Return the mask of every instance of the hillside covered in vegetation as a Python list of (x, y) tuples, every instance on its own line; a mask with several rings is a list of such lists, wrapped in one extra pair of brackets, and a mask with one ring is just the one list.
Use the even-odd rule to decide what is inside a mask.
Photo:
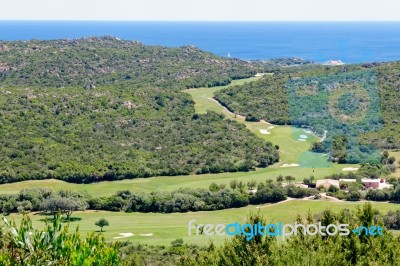
[(110, 37), (65, 40), (43, 41), (33, 41), (0, 42), (0, 81), (3, 86), (32, 86), (63, 87), (72, 86), (90, 88), (102, 85), (127, 84), (139, 86), (151, 84), (156, 86), (180, 88), (184, 86), (190, 87), (211, 86), (229, 83), (230, 79), (244, 78), (255, 74), (262, 64), (255, 65), (236, 59), (228, 60), (224, 59), (191, 46), (187, 46), (176, 48), (167, 48), (159, 46), (146, 46), (134, 41), (126, 41)]
[(214, 113), (203, 115), (195, 114), (193, 102), (188, 95), (181, 92), (183, 88), (227, 84), (233, 79), (251, 76), (269, 66), (289, 62), (247, 62), (239, 60), (221, 58), (192, 47), (168, 48), (143, 45), (137, 42), (125, 41), (109, 37), (71, 40), (0, 42), (0, 177), (1, 183), (33, 179), (57, 178), (77, 183), (163, 175), (177, 175), (195, 173), (215, 173), (227, 171), (246, 171), (255, 167), (266, 167), (278, 160), (278, 152), (273, 145), (258, 138), (242, 125)]

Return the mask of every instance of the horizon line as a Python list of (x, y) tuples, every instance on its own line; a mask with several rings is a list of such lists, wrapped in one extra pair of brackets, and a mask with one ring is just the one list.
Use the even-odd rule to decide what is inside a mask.
[(99, 20), (77, 19), (0, 19), (0, 22), (195, 22), (193, 23), (200, 22), (251, 22), (258, 22), (275, 23), (273, 22), (282, 23), (295, 23), (299, 22), (306, 23), (329, 23), (333, 22), (342, 23), (347, 23), (351, 22), (354, 23), (383, 22), (383, 23), (388, 22), (400, 22), (400, 20)]

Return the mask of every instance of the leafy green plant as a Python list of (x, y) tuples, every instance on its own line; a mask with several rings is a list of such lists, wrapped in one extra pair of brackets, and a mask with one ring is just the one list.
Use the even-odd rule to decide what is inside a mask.
[[(301, 232), (283, 240), (275, 236), (264, 236), (258, 235), (247, 242), (245, 234), (237, 235), (225, 242), (223, 246), (215, 247), (212, 243), (207, 250), (200, 251), (195, 256), (186, 253), (181, 257), (179, 265), (264, 265), (320, 265), (324, 266), (335, 265), (396, 265), (400, 259), (400, 250), (398, 246), (400, 242), (400, 237), (384, 229), (383, 235), (369, 236), (350, 233), (344, 236), (335, 235), (331, 236), (318, 234), (314, 235), (305, 235)], [(348, 224), (350, 228), (377, 226), (382, 226), (382, 222), (374, 218), (378, 210), (373, 210), (370, 204), (366, 204), (353, 213), (345, 209), (337, 213), (327, 210), (319, 214), (317, 221), (310, 212), (305, 217), (299, 216), (296, 222), (306, 225), (319, 223), (323, 225), (343, 223)], [(250, 214), (248, 220), (248, 224), (267, 224), (264, 218), (259, 214)], [(398, 214), (390, 213), (390, 217)]]
[(118, 265), (119, 257), (118, 251), (119, 243), (106, 244), (104, 239), (101, 235), (93, 233), (88, 234), (86, 238), (82, 239), (77, 229), (73, 232), (68, 232), (68, 225), (63, 226), (61, 222), (60, 212), (51, 223), (46, 222), (46, 226), (42, 231), (34, 228), (30, 219), (28, 216), (24, 216), (19, 227), (17, 227), (16, 223), (3, 218), (5, 225), (3, 229), (3, 239), (4, 245), (0, 252), (0, 264), (3, 265), (96, 265)]

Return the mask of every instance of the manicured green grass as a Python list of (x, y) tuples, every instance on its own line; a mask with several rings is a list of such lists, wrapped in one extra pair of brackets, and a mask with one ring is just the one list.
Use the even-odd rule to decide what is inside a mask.
[(26, 181), (15, 183), (0, 185), (0, 194), (11, 194), (16, 193), (25, 188), (42, 187), (48, 187), (56, 190), (65, 189), (86, 192), (94, 197), (111, 195), (118, 191), (127, 190), (134, 192), (169, 191), (183, 187), (196, 188), (207, 188), (213, 182), (220, 184), (228, 184), (233, 180), (243, 181), (247, 183), (249, 180), (263, 181), (270, 179), (275, 180), (280, 174), (284, 175), (291, 175), (295, 177), (297, 181), (301, 181), (306, 177), (313, 175), (318, 179), (334, 173), (340, 172), (345, 165), (334, 165), (330, 168), (317, 168), (313, 170), (312, 168), (292, 167), (278, 167), (280, 166), (258, 169), (255, 171), (247, 172), (229, 173), (183, 176), (142, 178), (138, 179), (86, 184), (73, 184), (58, 180), (44, 180)]
[[(204, 188), (209, 186), (213, 182), (220, 184), (228, 184), (235, 179), (246, 183), (253, 179), (257, 181), (264, 181), (267, 179), (275, 179), (280, 175), (291, 175), (295, 177), (297, 181), (301, 181), (305, 178), (314, 175), (316, 179), (320, 179), (328, 175), (341, 172), (342, 168), (347, 167), (357, 167), (356, 165), (334, 164), (328, 164), (325, 157), (321, 154), (308, 152), (311, 143), (318, 138), (312, 134), (306, 133), (304, 129), (287, 126), (282, 126), (272, 125), (265, 122), (247, 122), (240, 118), (236, 118), (228, 112), (216, 102), (211, 99), (216, 91), (227, 86), (186, 90), (189, 94), (190, 93), (196, 103), (196, 112), (200, 113), (204, 113), (210, 110), (226, 115), (229, 119), (236, 119), (238, 122), (246, 124), (247, 128), (261, 138), (268, 140), (280, 147), (280, 162), (272, 166), (255, 171), (247, 172), (181, 176), (169, 177), (165, 176), (139, 179), (97, 183), (89, 184), (72, 184), (57, 180), (45, 180), (27, 181), (9, 184), (0, 185), (0, 193), (16, 193), (24, 188), (39, 187), (49, 187), (56, 190), (63, 189), (69, 189), (79, 191), (84, 191), (94, 196), (106, 196), (122, 190), (130, 190), (134, 192), (168, 191), (177, 189), (181, 187), (200, 188)], [(249, 79), (233, 81), (229, 86), (241, 84), (256, 80), (260, 77), (254, 77)], [(282, 167), (283, 164), (300, 164), (300, 167)], [(301, 135), (307, 135), (306, 141), (299, 141)], [(269, 134), (261, 134), (260, 130), (268, 130)]]
[(190, 89), (184, 91), (190, 94), (195, 102), (195, 107), (196, 113), (203, 114), (208, 112), (206, 111), (212, 111), (226, 115), (228, 117), (234, 117), (227, 112), (216, 102), (212, 100), (215, 92), (231, 86), (239, 85), (243, 85), (245, 83), (255, 81), (261, 78), (259, 77), (251, 77), (251, 78), (232, 81), (229, 85), (223, 86), (214, 87), (206, 88)]
[[(313, 213), (317, 213), (329, 208), (334, 211), (337, 212), (344, 208), (353, 210), (363, 203), (347, 202), (336, 202), (305, 200), (294, 200), (279, 204), (271, 205), (262, 205), (260, 209), (255, 206), (249, 206), (242, 208), (208, 212), (177, 213), (171, 214), (147, 213), (131, 213), (96, 211), (77, 212), (71, 216), (83, 219), (77, 222), (73, 222), (69, 225), (71, 230), (75, 229), (78, 224), (80, 232), (85, 236), (85, 233), (100, 230), (93, 224), (101, 218), (106, 218), (109, 222), (111, 226), (105, 227), (104, 235), (107, 241), (111, 241), (121, 233), (134, 233), (132, 237), (121, 239), (136, 242), (151, 244), (167, 245), (171, 243), (174, 239), (181, 238), (188, 243), (207, 244), (210, 238), (204, 235), (196, 236), (188, 236), (188, 224), (190, 220), (195, 219), (197, 224), (202, 224), (206, 223), (215, 224), (226, 224), (235, 222), (244, 223), (247, 217), (250, 212), (260, 212), (267, 220), (267, 222), (276, 222), (290, 223), (294, 222), (298, 214), (305, 216), (310, 209)], [(399, 209), (399, 205), (386, 203), (373, 203), (373, 207), (377, 209), (382, 213), (386, 213), (389, 210), (394, 210)], [(33, 225), (37, 228), (42, 228), (44, 224), (42, 215), (31, 215), (33, 221)], [(18, 214), (13, 214), (6, 218), (15, 219), (18, 223), (23, 216)], [(213, 236), (212, 238), (215, 243), (219, 244), (223, 243), (224, 238)], [(140, 234), (154, 234), (151, 236), (140, 236)]]

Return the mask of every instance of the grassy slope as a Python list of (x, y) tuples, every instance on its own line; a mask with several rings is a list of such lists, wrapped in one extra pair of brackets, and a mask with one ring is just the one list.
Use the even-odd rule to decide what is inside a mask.
[[(268, 222), (276, 222), (290, 223), (294, 222), (298, 214), (304, 215), (310, 210), (314, 213), (320, 212), (328, 208), (337, 212), (344, 208), (354, 209), (362, 203), (346, 202), (336, 202), (305, 200), (294, 200), (279, 204), (271, 205), (264, 205), (259, 209), (254, 206), (248, 206), (243, 208), (209, 212), (183, 213), (166, 214), (150, 213), (115, 213), (100, 211), (91, 211), (74, 213), (72, 217), (82, 218), (81, 221), (71, 223), (70, 229), (74, 229), (79, 224), (80, 231), (84, 236), (85, 233), (98, 230), (94, 223), (101, 218), (105, 217), (110, 222), (110, 226), (105, 228), (104, 236), (109, 242), (120, 233), (133, 233), (135, 236), (123, 239), (142, 243), (162, 245), (167, 245), (177, 238), (183, 238), (185, 242), (190, 243), (207, 244), (209, 240), (207, 236), (188, 236), (188, 222), (194, 218), (197, 224), (205, 223), (216, 224), (220, 223), (225, 224), (235, 222), (244, 223), (248, 214), (259, 210), (266, 218)], [(379, 203), (373, 203), (373, 207), (377, 209), (382, 213), (400, 208), (397, 204)], [(33, 221), (33, 225), (38, 228), (43, 227), (43, 216), (39, 215), (32, 215)], [(223, 241), (223, 237), (217, 237), (213, 236), (213, 241), (220, 245)], [(14, 214), (9, 217), (19, 222), (22, 216), (18, 214)], [(155, 235), (148, 237), (138, 235), (150, 233)]]
[(300, 181), (304, 178), (312, 175), (320, 179), (327, 175), (339, 172), (344, 165), (334, 165), (334, 168), (325, 168), (315, 169), (314, 174), (312, 168), (288, 167), (289, 168), (273, 167), (260, 169), (251, 172), (229, 173), (184, 176), (166, 177), (163, 176), (159, 177), (143, 178), (131, 180), (127, 180), (86, 184), (73, 184), (58, 180), (44, 180), (26, 181), (15, 183), (0, 185), (0, 194), (11, 193), (15, 193), (25, 188), (40, 187), (49, 187), (56, 190), (65, 189), (80, 191), (85, 191), (94, 196), (104, 196), (113, 194), (118, 191), (125, 190), (129, 190), (133, 192), (170, 191), (181, 187), (202, 188), (208, 187), (213, 182), (220, 184), (228, 184), (235, 179), (242, 181), (247, 182), (253, 179), (257, 181), (264, 181), (268, 179), (275, 179), (279, 174), (296, 176), (296, 180)]
[[(249, 130), (253, 132), (258, 136), (280, 146), (280, 162), (271, 167), (260, 169), (250, 172), (211, 174), (168, 177), (157, 177), (88, 184), (72, 184), (57, 180), (43, 180), (27, 181), (9, 184), (0, 185), (0, 193), (15, 193), (25, 188), (34, 187), (50, 187), (56, 190), (63, 189), (68, 189), (80, 191), (85, 191), (95, 196), (103, 196), (112, 194), (118, 191), (127, 189), (133, 192), (143, 191), (144, 192), (173, 190), (182, 187), (202, 188), (207, 187), (213, 182), (220, 184), (226, 184), (235, 179), (246, 182), (253, 179), (259, 181), (263, 181), (267, 179), (274, 179), (279, 175), (292, 175), (299, 181), (306, 177), (313, 175), (318, 179), (331, 174), (340, 172), (342, 168), (355, 165), (340, 165), (334, 164), (327, 167), (318, 167), (313, 171), (312, 167), (281, 167), (282, 164), (299, 163), (299, 158), (305, 158), (302, 154), (308, 150), (312, 141), (315, 141), (316, 137), (306, 133), (301, 129), (285, 126), (276, 126), (272, 129), (268, 129), (271, 125), (267, 123), (259, 122), (245, 122), (241, 117), (235, 118), (230, 114), (216, 102), (211, 99), (216, 91), (225, 88), (226, 86), (186, 90), (189, 94), (190, 93), (196, 103), (195, 107), (197, 113), (205, 113), (209, 110), (225, 114), (228, 118), (233, 119), (245, 124)], [(325, 159), (321, 154), (313, 153), (307, 153), (306, 158), (310, 161), (324, 161)], [(234, 81), (230, 86), (237, 85), (256, 80), (259, 77), (255, 77), (247, 79)], [(300, 134), (308, 135), (307, 141), (303, 142), (297, 140)], [(259, 129), (267, 129), (272, 133), (268, 135), (264, 135), (260, 133)]]
[(232, 115), (221, 107), (219, 104), (212, 100), (214, 93), (220, 90), (233, 86), (240, 85), (260, 79), (260, 77), (253, 77), (245, 79), (237, 80), (232, 81), (229, 85), (205, 88), (191, 89), (185, 90), (185, 92), (189, 93), (193, 98), (195, 102), (195, 107), (196, 113), (203, 114), (208, 112), (206, 111), (212, 111), (223, 114), (228, 117), (232, 117)]

